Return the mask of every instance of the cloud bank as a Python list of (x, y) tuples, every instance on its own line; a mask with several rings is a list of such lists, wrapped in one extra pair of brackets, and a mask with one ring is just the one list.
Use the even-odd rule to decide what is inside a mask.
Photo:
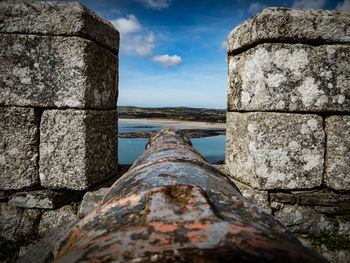
[(154, 56), (152, 60), (158, 62), (162, 63), (163, 67), (170, 67), (174, 66), (179, 65), (182, 61), (181, 57), (180, 57), (176, 55), (171, 56), (167, 55), (160, 55), (158, 56)]
[(295, 0), (293, 3), (292, 8), (306, 8), (321, 9), (325, 6), (326, 0)]
[(150, 9), (159, 10), (166, 8), (168, 8), (171, 4), (172, 0), (133, 0), (142, 3), (145, 7)]
[(261, 11), (265, 8), (267, 7), (267, 6), (258, 2), (253, 2), (255, 3), (251, 3), (248, 9), (248, 12), (251, 14), (255, 14)]
[(337, 4), (336, 9), (341, 10), (350, 10), (350, 0), (344, 0), (344, 1)]
[(142, 28), (142, 26), (134, 15), (130, 15), (126, 18), (121, 18), (111, 21), (117, 28), (120, 33), (120, 34), (124, 35), (140, 31)]
[(156, 48), (155, 41), (155, 37), (153, 32), (143, 28), (143, 27), (136, 17), (133, 15), (128, 15), (127, 18), (120, 18), (111, 21), (117, 28), (121, 35), (121, 50), (126, 53), (132, 55), (138, 55), (151, 60), (157, 62), (161, 63), (163, 67), (170, 67), (179, 65), (182, 61), (181, 57), (176, 55), (170, 56), (167, 54), (154, 56), (152, 51)]

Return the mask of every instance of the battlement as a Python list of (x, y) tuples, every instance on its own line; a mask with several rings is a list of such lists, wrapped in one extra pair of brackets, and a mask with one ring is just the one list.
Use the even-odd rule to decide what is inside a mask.
[[(250, 217), (251, 221), (241, 225), (257, 224), (253, 230), (288, 238), (289, 247), (304, 249), (269, 213), (276, 217), (294, 232), (306, 246), (317, 246), (319, 252), (333, 262), (344, 262), (349, 258), (350, 211), (350, 12), (278, 8), (268, 8), (235, 28), (228, 36), (228, 75), (226, 164), (230, 176), (244, 196), (251, 199), (268, 213), (262, 211), (244, 199), (234, 185), (228, 182), (225, 176), (211, 167), (189, 146), (187, 141), (170, 132), (169, 140), (180, 140), (176, 147), (165, 145), (168, 160), (162, 159), (164, 149), (160, 147), (147, 150), (135, 163), (126, 177), (119, 181), (120, 185), (109, 190), (110, 201), (127, 200), (128, 196), (144, 187), (142, 194), (145, 198), (143, 206), (155, 205), (150, 196), (166, 195), (167, 186), (180, 192), (179, 196), (172, 196), (174, 203), (162, 201), (163, 207), (174, 207), (183, 199), (182, 193), (196, 195), (202, 203), (210, 208), (212, 224), (219, 221), (228, 228), (232, 218), (240, 219)], [(8, 1), (0, 3), (0, 166), (0, 232), (2, 237), (11, 240), (32, 232), (40, 224), (45, 230), (45, 220), (59, 208), (70, 217), (71, 213), (63, 209), (79, 194), (116, 175), (118, 167), (118, 118), (117, 113), (119, 32), (109, 23), (78, 3)], [(193, 241), (200, 254), (200, 245), (210, 243), (209, 233), (201, 242), (202, 235), (196, 230)], [(263, 249), (262, 236), (246, 236), (254, 240), (246, 246), (257, 245), (260, 253)], [(345, 241), (331, 251), (329, 243), (321, 244), (314, 240), (335, 240)], [(170, 175), (166, 173), (170, 160), (177, 159), (177, 154), (181, 156)], [(157, 165), (148, 167), (145, 163), (150, 156), (158, 156)], [(78, 226), (67, 239), (74, 246), (76, 234), (81, 230)], [(222, 198), (228, 207), (216, 205), (216, 198)], [(129, 189), (131, 181), (136, 180), (136, 169), (141, 179)], [(216, 196), (215, 187), (225, 192), (225, 196)], [(241, 215), (231, 211), (235, 205), (240, 206)], [(192, 206), (188, 206), (190, 210), (186, 216), (193, 217), (191, 211), (198, 211)], [(150, 146), (157, 140), (170, 142), (161, 137), (150, 141)], [(226, 228), (228, 245), (234, 247)], [(154, 172), (163, 172), (155, 179), (150, 175)], [(211, 179), (222, 183), (207, 185)], [(219, 247), (208, 246), (210, 253)], [(270, 223), (264, 225), (263, 218), (268, 218)], [(87, 227), (84, 220), (79, 224), (83, 228)], [(207, 186), (213, 191), (204, 194)], [(147, 220), (141, 216), (140, 225)], [(229, 256), (226, 244), (223, 251)], [(275, 241), (267, 245), (279, 246)], [(232, 196), (236, 203), (228, 202)], [(184, 226), (181, 234), (189, 230)], [(68, 222), (65, 234), (69, 233)], [(189, 176), (182, 176), (185, 170)]]
[[(251, 198), (267, 211), (271, 212), (295, 233), (301, 235), (304, 243), (311, 247), (322, 236), (323, 240), (347, 240), (349, 229), (344, 230), (349, 223), (345, 218), (350, 214), (349, 206), (350, 200), (350, 29), (350, 11), (338, 11), (278, 8), (268, 8), (235, 28), (228, 36), (228, 70), (229, 74), (226, 146), (226, 163), (232, 177), (245, 196)], [(348, 246), (338, 247), (341, 251), (335, 252), (328, 250), (333, 245), (329, 243), (318, 247), (319, 251), (332, 262), (345, 262)]]

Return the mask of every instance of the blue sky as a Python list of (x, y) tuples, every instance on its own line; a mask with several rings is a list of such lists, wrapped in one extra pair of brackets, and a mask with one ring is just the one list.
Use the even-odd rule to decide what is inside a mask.
[(350, 0), (274, 0), (268, 1), (226, 0), (107, 0), (81, 0), (80, 2), (104, 18), (112, 22), (121, 32), (121, 43), (119, 55), (119, 93), (118, 106), (124, 106), (128, 105), (149, 107), (170, 106), (181, 106), (215, 108), (226, 108), (227, 72), (226, 49), (226, 42), (227, 36), (232, 29), (242, 22), (263, 9), (270, 6), (331, 9), (350, 9)]

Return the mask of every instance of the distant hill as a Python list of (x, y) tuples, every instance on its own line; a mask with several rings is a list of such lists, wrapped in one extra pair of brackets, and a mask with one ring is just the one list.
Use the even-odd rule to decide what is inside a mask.
[(185, 107), (172, 107), (150, 108), (145, 108), (130, 106), (118, 106), (118, 114), (120, 118), (163, 118), (181, 120), (196, 121), (200, 121), (222, 123), (226, 123), (226, 110), (222, 109), (193, 108)]

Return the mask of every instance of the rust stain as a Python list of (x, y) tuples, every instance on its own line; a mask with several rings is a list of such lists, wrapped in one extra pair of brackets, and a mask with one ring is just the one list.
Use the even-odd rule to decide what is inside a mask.
[(194, 223), (190, 224), (185, 224), (184, 227), (188, 229), (201, 229), (207, 231), (209, 230), (209, 222), (207, 222), (204, 224), (200, 223), (202, 222), (196, 221)]
[(165, 224), (161, 222), (151, 222), (150, 225), (151, 225), (158, 231), (165, 232), (169, 232), (173, 231), (177, 229), (177, 225)]
[(129, 201), (136, 202), (140, 200), (141, 198), (141, 196), (139, 195), (134, 195), (130, 196), (120, 200), (119, 203), (119, 205), (123, 205)]
[(197, 243), (200, 242), (206, 242), (207, 240), (207, 238), (205, 234), (200, 231), (191, 231), (187, 233), (187, 235), (191, 242)]

